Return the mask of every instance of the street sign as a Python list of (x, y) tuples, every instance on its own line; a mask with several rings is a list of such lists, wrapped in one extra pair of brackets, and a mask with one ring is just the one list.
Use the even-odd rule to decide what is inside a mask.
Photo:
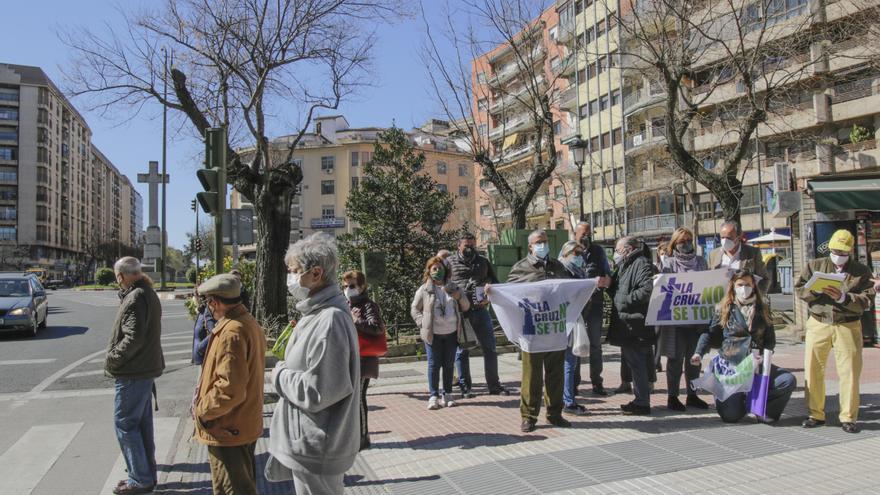
[[(254, 244), (253, 229), (253, 210), (249, 208), (243, 209), (226, 209), (224, 212), (222, 241), (224, 245), (230, 245), (236, 242), (240, 245)], [(231, 233), (233, 226), (236, 234), (236, 239), (232, 238)]]

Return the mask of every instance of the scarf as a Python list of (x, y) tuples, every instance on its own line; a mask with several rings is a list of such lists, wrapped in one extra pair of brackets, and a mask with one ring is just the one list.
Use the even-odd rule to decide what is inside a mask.
[(735, 298), (735, 302), (740, 311), (748, 324), (749, 328), (751, 328), (753, 319), (755, 313), (755, 309), (756, 297), (754, 293), (747, 298), (743, 299), (737, 296)]
[(692, 252), (689, 254), (682, 253), (677, 250), (674, 250), (674, 255), (671, 260), (673, 269), (675, 273), (693, 271), (697, 270), (699, 261), (696, 252)]

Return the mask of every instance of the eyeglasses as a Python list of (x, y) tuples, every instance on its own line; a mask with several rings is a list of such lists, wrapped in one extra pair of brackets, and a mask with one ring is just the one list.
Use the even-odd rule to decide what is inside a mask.
[(357, 285), (353, 283), (347, 285), (343, 284), (343, 288), (353, 289), (357, 288)]

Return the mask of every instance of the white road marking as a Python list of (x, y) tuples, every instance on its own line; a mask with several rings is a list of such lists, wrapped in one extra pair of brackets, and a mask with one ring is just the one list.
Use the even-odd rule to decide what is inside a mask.
[(189, 313), (175, 313), (173, 314), (164, 314), (163, 313), (162, 318), (171, 318), (190, 317)]
[(29, 495), (51, 468), (82, 427), (83, 423), (68, 424), (46, 425), (32, 427), (14, 444), (4, 453), (0, 457), (0, 478), (4, 481), (3, 493), (7, 495)]
[(69, 372), (80, 365), (105, 353), (105, 350), (101, 350), (86, 356), (74, 362), (54, 373), (45, 379), (23, 396), (12, 407), (16, 407), (21, 405), (28, 400), (35, 397), (64, 376)]
[[(65, 378), (74, 378), (90, 376), (95, 376), (104, 374), (104, 369), (100, 370), (93, 370), (78, 372), (71, 373), (65, 376)], [(166, 367), (179, 365), (184, 364), (191, 364), (191, 358), (187, 359), (175, 360), (165, 362)], [(187, 350), (186, 353), (190, 353), (192, 351)]]
[(190, 335), (170, 336), (163, 336), (161, 340), (164, 342), (170, 340), (187, 340), (192, 341), (193, 337), (192, 334), (188, 334)]
[[(166, 356), (170, 355), (189, 354), (192, 352), (190, 349), (185, 349), (181, 350), (165, 351), (163, 354)], [(90, 364), (101, 364), (105, 362), (105, 358), (94, 359), (89, 361)]]
[[(162, 417), (160, 418), (154, 418), (154, 437), (156, 448), (156, 463), (160, 465), (167, 463), (167, 458), (172, 446), (173, 441), (181, 418), (174, 418)], [(125, 470), (126, 466), (123, 456), (120, 453), (99, 495), (110, 495), (115, 487), (118, 481), (127, 478), (127, 474)]]
[[(111, 395), (115, 394), (115, 388), (102, 388), (98, 389), (83, 389), (71, 390), (45, 391), (28, 399), (32, 400), (59, 399), (89, 397), (104, 395)], [(9, 401), (15, 401), (22, 400), (26, 394), (14, 393), (9, 393), (5, 394), (0, 394), (0, 402)]]
[(0, 365), (15, 365), (38, 364), (42, 364), (51, 363), (57, 360), (53, 358), (51, 359), (36, 359), (14, 360), (8, 360), (0, 361)]
[(163, 342), (162, 345), (163, 348), (171, 347), (186, 346), (192, 347), (192, 339), (184, 341)]

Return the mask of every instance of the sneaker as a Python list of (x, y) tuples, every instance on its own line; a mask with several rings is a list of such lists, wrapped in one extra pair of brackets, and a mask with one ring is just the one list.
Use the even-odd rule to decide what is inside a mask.
[(588, 413), (587, 409), (582, 405), (576, 404), (571, 405), (563, 407), (563, 413), (568, 414), (579, 416), (587, 415)]
[(709, 405), (704, 401), (694, 394), (688, 394), (686, 401), (686, 406), (701, 409), (709, 409)]
[(628, 393), (632, 393), (632, 386), (631, 382), (624, 382), (618, 387), (614, 390), (614, 393), (617, 394)]
[(649, 406), (643, 406), (637, 405), (633, 402), (628, 403), (620, 406), (622, 411), (624, 415), (651, 415), (651, 410)]
[(667, 408), (671, 410), (676, 411), (682, 412), (686, 411), (686, 406), (680, 401), (678, 397), (669, 396), (667, 402)]
[(561, 416), (557, 417), (548, 417), (547, 420), (548, 423), (556, 427), (566, 428), (571, 427), (571, 422), (570, 422)]
[(473, 393), (471, 389), (462, 389), (460, 395), (461, 399), (468, 399), (473, 398), (477, 395)]
[(509, 396), (510, 394), (509, 390), (502, 386), (500, 386), (497, 388), (489, 391), (489, 395), (494, 395)]
[(149, 494), (154, 492), (155, 485), (148, 486), (142, 487), (132, 484), (127, 481), (124, 483), (120, 483), (114, 488), (112, 492), (116, 495), (132, 495)]
[(536, 428), (536, 422), (533, 421), (528, 419), (524, 419), (521, 424), (521, 431), (525, 433), (533, 432)]
[(826, 422), (823, 420), (819, 420), (809, 417), (803, 421), (802, 426), (804, 428), (813, 428), (821, 426), (824, 426)]
[(438, 397), (436, 396), (431, 396), (428, 401), (428, 407), (427, 405), (428, 410), (437, 410), (441, 408), (442, 406)]
[(452, 407), (456, 406), (456, 404), (452, 398), (451, 394), (443, 394), (441, 401), (441, 404), (445, 407)]
[(596, 396), (600, 396), (604, 397), (609, 395), (607, 391), (605, 389), (603, 385), (596, 385), (598, 386), (594, 386), (592, 390), (592, 394)]

